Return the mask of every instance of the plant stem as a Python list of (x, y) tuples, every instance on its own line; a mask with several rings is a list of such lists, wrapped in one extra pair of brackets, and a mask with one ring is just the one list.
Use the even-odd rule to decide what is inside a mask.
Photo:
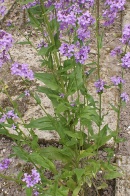
[(19, 184), (25, 184), (20, 180), (18, 180), (13, 177), (9, 176), (6, 176), (0, 173), (0, 177), (10, 181), (13, 181)]
[[(96, 30), (97, 44), (97, 68), (98, 76), (98, 80), (100, 80), (100, 41), (99, 43), (100, 39), (99, 41), (100, 35), (100, 29), (99, 25), (100, 23), (99, 16), (100, 18), (99, 11), (100, 7), (99, 0), (96, 0)], [(103, 95), (99, 94), (99, 114), (100, 120), (99, 131), (100, 133), (101, 125), (101, 121), (102, 115), (101, 117), (102, 102), (102, 96)]]

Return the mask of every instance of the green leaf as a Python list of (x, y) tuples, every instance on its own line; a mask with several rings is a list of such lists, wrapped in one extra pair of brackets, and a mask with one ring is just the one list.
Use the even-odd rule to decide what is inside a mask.
[(28, 8), (28, 14), (31, 24), (37, 27), (40, 27), (40, 24), (38, 20), (36, 20), (38, 19), (34, 17), (34, 16)]
[(29, 44), (30, 46), (31, 42), (29, 41), (25, 41), (21, 42), (16, 42), (16, 44), (26, 45)]
[(95, 102), (93, 98), (94, 97), (89, 94), (87, 94), (86, 97), (88, 101), (91, 105), (95, 107)]
[(87, 66), (92, 65), (96, 65), (98, 63), (95, 62), (91, 62), (93, 63), (84, 64)]
[(68, 75), (69, 80), (68, 85), (68, 94), (71, 95), (76, 92), (77, 89), (80, 89), (81, 85), (82, 87), (83, 82), (82, 69), (80, 64), (77, 64), (75, 70), (70, 73), (70, 75)]
[(64, 130), (64, 133), (73, 138), (80, 139), (82, 139), (82, 133), (80, 132), (73, 132)]
[(104, 181), (99, 187), (97, 187), (98, 190), (107, 188), (108, 187), (108, 183), (107, 185)]
[(55, 48), (54, 45), (51, 45), (47, 47), (43, 47), (38, 51), (38, 55), (47, 55), (49, 53), (47, 52), (52, 52), (54, 49)]
[(75, 76), (77, 81), (77, 85), (78, 89), (80, 88), (83, 83), (82, 69), (82, 66), (79, 64), (77, 64), (75, 70), (74, 71), (76, 76)]
[(58, 189), (58, 196), (67, 196), (69, 191), (68, 187), (63, 186), (59, 186), (61, 187)]
[(100, 119), (98, 113), (97, 114), (96, 109), (90, 106), (85, 106), (82, 110), (81, 108), (81, 112), (80, 116), (81, 120), (84, 119), (95, 122), (99, 127), (100, 123)]
[(24, 172), (20, 171), (17, 176), (17, 180), (21, 181), (19, 180), (21, 180), (23, 176), (23, 173)]
[(29, 153), (29, 157), (32, 161), (33, 162), (36, 164), (37, 164), (43, 167), (44, 168), (48, 169), (55, 173), (56, 171), (55, 165), (48, 159), (46, 157), (42, 156), (39, 154), (35, 152), (34, 152), (30, 154)]
[(57, 106), (56, 111), (57, 115), (58, 114), (62, 112), (64, 112), (69, 109), (68, 108), (65, 104), (66, 103), (61, 103)]
[(123, 174), (120, 173), (116, 171), (111, 171), (113, 172), (110, 172), (106, 174), (105, 174), (104, 178), (107, 180), (111, 180), (122, 176)]
[(91, 149), (87, 148), (89, 149), (80, 151), (79, 159), (80, 159), (93, 156), (97, 154), (96, 153), (95, 151), (94, 153), (92, 147)]
[(28, 153), (23, 150), (21, 146), (21, 148), (17, 146), (13, 146), (12, 148), (16, 155), (22, 159), (23, 160), (28, 161)]
[(41, 104), (41, 100), (37, 93), (34, 94), (34, 99), (36, 100), (37, 104)]
[[(67, 147), (64, 151), (64, 149), (59, 149), (55, 147), (49, 146), (51, 147), (47, 147), (43, 149), (42, 148), (40, 153), (44, 155), (43, 156), (47, 157), (48, 159), (55, 160), (61, 160), (63, 162), (67, 162), (72, 161), (73, 154), (69, 151), (68, 153), (68, 149)], [(66, 149), (67, 151), (65, 151)]]
[(49, 88), (45, 87), (41, 86), (43, 87), (38, 87), (38, 92), (41, 92), (46, 94), (47, 96), (51, 101), (54, 107), (57, 107), (58, 103), (59, 105), (58, 98), (57, 100), (58, 95), (57, 91), (55, 91)]
[(45, 84), (48, 86), (46, 87), (53, 89), (51, 90), (55, 90), (59, 89), (59, 86), (53, 74), (45, 73), (35, 73), (35, 78), (36, 78), (41, 81)]
[(84, 175), (85, 171), (85, 170), (81, 168), (77, 168), (75, 169), (74, 170), (74, 171), (77, 177), (78, 183), (80, 181), (82, 176)]
[[(73, 191), (77, 186), (76, 182), (71, 178), (69, 178), (69, 180), (67, 182), (67, 187), (69, 187), (69, 189)], [(76, 194), (75, 196), (77, 196)]]
[(59, 32), (57, 32), (54, 37), (56, 49), (60, 49), (59, 48), (61, 45), (59, 37)]
[(118, 113), (119, 111), (119, 109), (112, 104), (110, 104), (110, 105), (115, 112)]
[(21, 1), (20, 4), (25, 5), (23, 4), (27, 4), (34, 1), (35, 0), (23, 0), (25, 1)]
[(31, 120), (31, 122), (30, 123), (25, 125), (26, 128), (35, 128), (33, 129), (37, 128), (41, 130), (54, 130), (55, 129), (52, 123), (52, 117), (51, 116), (47, 117), (49, 116), (44, 116), (44, 117), (36, 119), (37, 120)]
[[(50, 24), (50, 27), (52, 31), (57, 32), (55, 35), (54, 38), (55, 42), (56, 40), (55, 45), (58, 40), (58, 43), (60, 39), (59, 38), (59, 32), (56, 31), (58, 31), (59, 25), (59, 24), (56, 18), (55, 18), (51, 20), (49, 24)], [(57, 33), (58, 33), (58, 34), (57, 35)]]
[(98, 46), (100, 50), (102, 47), (103, 40), (103, 36), (104, 36), (102, 32), (102, 36), (101, 34), (98, 38)]
[(0, 134), (4, 135), (8, 135), (9, 133), (9, 131), (5, 129), (0, 129)]
[(80, 186), (79, 184), (73, 192), (72, 196), (77, 196), (81, 188), (81, 184)]
[(74, 176), (74, 171), (71, 171), (65, 170), (61, 176), (63, 179), (66, 178), (64, 179), (68, 178), (72, 178), (73, 174)]
[(32, 196), (33, 192), (32, 188), (26, 188), (26, 196)]

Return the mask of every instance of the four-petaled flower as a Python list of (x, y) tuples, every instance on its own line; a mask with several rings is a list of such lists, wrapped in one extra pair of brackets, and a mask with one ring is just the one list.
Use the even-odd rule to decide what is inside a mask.
[(120, 97), (121, 97), (122, 101), (126, 102), (126, 104), (129, 100), (129, 97), (127, 93), (125, 92), (123, 93), (122, 93)]

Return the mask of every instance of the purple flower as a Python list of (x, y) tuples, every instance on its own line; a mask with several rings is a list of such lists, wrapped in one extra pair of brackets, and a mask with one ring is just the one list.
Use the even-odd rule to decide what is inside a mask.
[(85, 29), (79, 28), (77, 31), (78, 38), (82, 41), (83, 41), (88, 38), (90, 38), (90, 31)]
[(112, 78), (111, 76), (111, 81), (115, 84), (113, 85), (118, 85), (122, 83), (123, 85), (125, 82), (121, 77), (117, 76), (113, 76)]
[(5, 30), (0, 30), (0, 50), (4, 50), (7, 51), (12, 47), (13, 41), (12, 35), (4, 31)]
[(24, 91), (25, 96), (30, 96), (30, 92), (27, 90)]
[(124, 6), (126, 2), (126, 0), (106, 0), (104, 6), (105, 4), (106, 8), (104, 12), (103, 11), (103, 16), (106, 21), (104, 22), (104, 26), (108, 26), (114, 23), (115, 18), (117, 17), (117, 13), (120, 11), (124, 10)]
[(124, 57), (121, 59), (122, 63), (122, 67), (125, 68), (130, 68), (130, 52), (129, 52), (127, 53), (126, 53)]
[(87, 76), (90, 74), (89, 71), (85, 71), (84, 74)]
[(7, 158), (3, 160), (0, 164), (0, 170), (3, 170), (8, 168), (11, 161), (11, 160)]
[(97, 93), (103, 92), (105, 84), (107, 83), (100, 79), (99, 80), (94, 83), (94, 84), (96, 88)]
[(0, 5), (0, 15), (4, 16), (6, 12), (6, 7), (2, 5), (1, 7)]
[(61, 11), (60, 9), (57, 14), (58, 21), (60, 22), (60, 29), (63, 29), (61, 30), (66, 29), (67, 29), (69, 25), (76, 26), (76, 16), (74, 11), (64, 10)]
[(0, 119), (0, 123), (4, 123), (5, 122), (7, 117), (5, 113), (3, 116), (2, 114), (2, 117)]
[(28, 188), (29, 187), (33, 187), (35, 185), (41, 180), (40, 175), (37, 171), (38, 170), (32, 169), (32, 174), (30, 174), (24, 173), (24, 177), (22, 181), (25, 181)]
[[(81, 4), (87, 7), (88, 8), (93, 6), (94, 4), (94, 0), (78, 0), (78, 2), (81, 6)], [(86, 4), (87, 4), (87, 5), (86, 6)]]
[(82, 46), (84, 47), (80, 48), (79, 52), (76, 52), (75, 54), (75, 58), (77, 63), (80, 62), (78, 63), (84, 64), (86, 60), (88, 57), (88, 53), (90, 52), (90, 48), (87, 46)]
[(48, 47), (48, 43), (46, 43), (44, 41), (40, 42), (37, 46), (37, 48)]
[(11, 110), (6, 113), (6, 118), (11, 119), (9, 118), (13, 119), (13, 120), (18, 118), (18, 117), (14, 112), (14, 110)]
[(9, 26), (13, 25), (12, 24), (11, 21), (8, 21), (6, 25)]
[(40, 195), (39, 194), (39, 193), (36, 189), (33, 194), (36, 196)]
[(29, 3), (22, 6), (23, 9), (28, 9), (40, 3), (39, 0), (34, 0), (34, 2)]
[(121, 40), (123, 44), (127, 44), (130, 45), (130, 24), (125, 26), (123, 31), (122, 38), (119, 40)]
[(75, 107), (76, 105), (76, 104), (73, 100), (70, 104), (70, 106)]
[(129, 97), (127, 93), (125, 92), (123, 93), (122, 93), (120, 97), (121, 97), (122, 101), (126, 102), (126, 104), (129, 100)]
[(70, 45), (66, 43), (63, 43), (59, 49), (60, 53), (65, 56), (69, 58), (73, 56), (74, 50), (74, 45), (72, 44)]
[(110, 6), (111, 11), (113, 9), (117, 10), (116, 9), (120, 11), (123, 10), (124, 10), (124, 6), (126, 2), (126, 0), (106, 0), (105, 5)]
[(12, 129), (15, 130), (16, 129), (16, 125), (14, 124), (12, 124)]
[(18, 117), (14, 112), (14, 110), (12, 110), (8, 111), (5, 115), (4, 113), (0, 119), (0, 122), (3, 123), (8, 119), (13, 119), (13, 120), (18, 118)]
[(112, 57), (113, 56), (119, 55), (123, 52), (122, 51), (120, 46), (115, 48), (111, 51), (112, 52), (110, 53)]
[(10, 56), (8, 54), (7, 55), (5, 50), (4, 50), (3, 50), (0, 55), (0, 69), (4, 63), (10, 60)]
[(13, 75), (20, 76), (26, 79), (30, 80), (34, 80), (34, 74), (32, 70), (30, 70), (27, 64), (22, 64), (15, 62), (16, 63), (12, 64), (11, 70), (11, 74)]
[(87, 29), (88, 29), (89, 26), (93, 24), (94, 24), (95, 20), (91, 15), (89, 12), (90, 11), (87, 11), (81, 15), (78, 19), (78, 23), (82, 28)]
[(62, 93), (61, 93), (58, 95), (62, 98), (64, 98), (65, 95)]

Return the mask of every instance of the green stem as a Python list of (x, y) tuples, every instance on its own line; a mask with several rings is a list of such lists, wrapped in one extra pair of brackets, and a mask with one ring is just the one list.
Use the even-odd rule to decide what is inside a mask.
[[(97, 44), (97, 68), (98, 76), (98, 80), (100, 80), (100, 47), (99, 43), (100, 45), (99, 41), (101, 40), (99, 40), (100, 36), (100, 29), (99, 25), (100, 23), (99, 16), (100, 18), (99, 11), (100, 7), (99, 0), (96, 0), (96, 30)], [(101, 104), (102, 98), (102, 94), (99, 94), (99, 115), (100, 119), (99, 132), (100, 132), (101, 126), (101, 122), (102, 114), (101, 116), (102, 108), (102, 102)]]
[[(52, 45), (56, 45), (55, 44), (54, 36), (53, 35), (50, 27), (48, 18), (45, 12), (45, 9), (44, 4), (42, 0), (40, 0), (41, 8), (43, 15), (44, 20), (46, 25), (46, 29), (50, 38), (50, 39), (52, 43)], [(57, 54), (57, 52), (54, 52), (54, 56), (58, 67), (59, 67), (59, 62)]]
[(21, 184), (25, 184), (20, 180), (18, 180), (13, 177), (9, 176), (6, 176), (0, 173), (0, 177), (7, 180), (17, 182), (15, 183)]

